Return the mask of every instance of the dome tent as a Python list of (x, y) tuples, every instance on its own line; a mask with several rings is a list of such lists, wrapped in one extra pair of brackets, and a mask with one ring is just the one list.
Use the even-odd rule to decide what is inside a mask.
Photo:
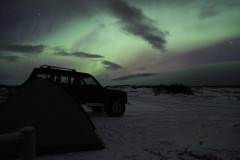
[(58, 86), (45, 80), (37, 79), (38, 80), (31, 81), (21, 86), (18, 92), (10, 97), (0, 108), (0, 134), (3, 134), (16, 131), (25, 126), (33, 126), (36, 130), (36, 149), (37, 153), (59, 153), (63, 152), (87, 150), (96, 149), (100, 149), (104, 147), (99, 136), (98, 135), (96, 129), (86, 113), (80, 105), (75, 102), (71, 96)]

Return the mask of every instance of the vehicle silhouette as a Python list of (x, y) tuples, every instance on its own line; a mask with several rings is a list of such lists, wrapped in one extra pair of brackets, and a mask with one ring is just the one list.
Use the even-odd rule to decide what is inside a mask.
[(108, 89), (101, 86), (99, 82), (91, 75), (87, 73), (76, 72), (76, 70), (67, 68), (58, 67), (54, 66), (43, 65), (38, 68), (34, 68), (31, 74), (26, 82), (31, 81), (35, 79), (41, 78), (49, 81), (57, 85), (62, 88), (66, 91), (79, 103), (84, 104), (91, 108), (94, 112), (100, 112), (105, 111), (109, 117), (119, 117), (123, 115), (125, 111), (125, 105), (127, 102), (127, 93), (122, 91)]

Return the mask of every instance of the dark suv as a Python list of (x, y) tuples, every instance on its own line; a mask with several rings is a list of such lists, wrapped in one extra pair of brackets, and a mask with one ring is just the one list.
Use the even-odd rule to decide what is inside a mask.
[(96, 79), (91, 75), (87, 73), (76, 72), (76, 70), (72, 69), (58, 67), (45, 65), (43, 65), (38, 68), (34, 69), (31, 74), (27, 81), (30, 81), (39, 78), (45, 79), (52, 82), (56, 84), (65, 90), (78, 102), (86, 105), (96, 112), (106, 111), (107, 115), (113, 117), (117, 117), (122, 116), (125, 111), (125, 103), (127, 103), (127, 93), (122, 91), (112, 90), (102, 87)]

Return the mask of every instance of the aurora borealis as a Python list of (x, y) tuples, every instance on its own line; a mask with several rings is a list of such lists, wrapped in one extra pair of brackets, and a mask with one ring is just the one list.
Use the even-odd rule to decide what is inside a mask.
[(38, 67), (44, 64), (73, 68), (80, 72), (88, 72), (94, 75), (103, 85), (120, 84), (151, 84), (182, 83), (188, 85), (240, 85), (240, 0), (234, 0), (112, 0), (21, 0), (2, 0), (0, 6), (0, 84), (21, 84), (27, 77), (34, 67)]

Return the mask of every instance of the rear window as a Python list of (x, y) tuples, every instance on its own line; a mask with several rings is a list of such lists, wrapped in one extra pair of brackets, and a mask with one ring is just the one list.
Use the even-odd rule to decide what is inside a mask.
[(39, 74), (35, 77), (39, 78), (46, 79), (51, 76), (49, 75), (43, 74)]

